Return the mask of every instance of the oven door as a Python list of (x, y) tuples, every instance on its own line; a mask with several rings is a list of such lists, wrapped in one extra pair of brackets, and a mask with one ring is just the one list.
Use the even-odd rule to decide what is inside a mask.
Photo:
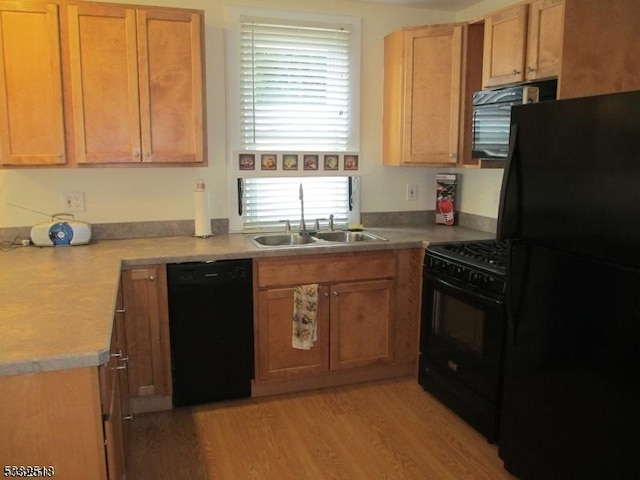
[(423, 286), (423, 305), (422, 312), (420, 378), (421, 382), (428, 376), (433, 376), (427, 382), (448, 382), (448, 388), (461, 390), (460, 394), (479, 398), (496, 405), (501, 378), (504, 332), (503, 300), (499, 298), (478, 293), (477, 288), (452, 279), (425, 271)]
[(491, 442), (497, 441), (499, 428), (499, 393), (501, 384), (504, 329), (503, 301), (499, 298), (480, 294), (476, 287), (424, 270), (421, 334), (421, 347), (418, 380), (422, 387), (437, 398), (486, 437)]

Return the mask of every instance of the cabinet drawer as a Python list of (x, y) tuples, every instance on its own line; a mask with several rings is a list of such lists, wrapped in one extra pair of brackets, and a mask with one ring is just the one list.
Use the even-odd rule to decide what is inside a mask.
[(378, 278), (391, 278), (395, 276), (396, 269), (395, 252), (391, 251), (312, 256), (306, 257), (288, 257), (284, 259), (269, 259), (257, 261), (257, 283), (259, 288), (287, 286), (311, 283), (333, 283), (337, 282)]

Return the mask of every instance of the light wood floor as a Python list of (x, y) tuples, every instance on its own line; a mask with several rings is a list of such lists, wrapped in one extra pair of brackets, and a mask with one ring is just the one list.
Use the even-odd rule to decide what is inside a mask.
[(228, 402), (135, 416), (129, 428), (128, 480), (241, 480), (248, 479), (271, 480), (327, 479), (514, 480), (503, 468), (495, 447), (421, 388), (414, 379), (402, 379), (265, 398)]

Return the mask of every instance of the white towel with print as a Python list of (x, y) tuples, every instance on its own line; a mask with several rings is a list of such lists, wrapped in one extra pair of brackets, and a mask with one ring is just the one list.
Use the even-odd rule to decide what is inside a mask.
[(292, 327), (292, 347), (297, 349), (310, 350), (317, 338), (317, 319), (318, 297), (318, 285), (315, 284), (295, 286), (294, 293), (293, 318)]

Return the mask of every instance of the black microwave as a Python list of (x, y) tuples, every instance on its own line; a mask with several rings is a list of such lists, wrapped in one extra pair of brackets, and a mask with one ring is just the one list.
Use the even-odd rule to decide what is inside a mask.
[(503, 159), (508, 155), (510, 128), (511, 107), (515, 105), (555, 100), (557, 89), (557, 79), (547, 81), (485, 90), (474, 93), (473, 98), (472, 131), (472, 158)]

